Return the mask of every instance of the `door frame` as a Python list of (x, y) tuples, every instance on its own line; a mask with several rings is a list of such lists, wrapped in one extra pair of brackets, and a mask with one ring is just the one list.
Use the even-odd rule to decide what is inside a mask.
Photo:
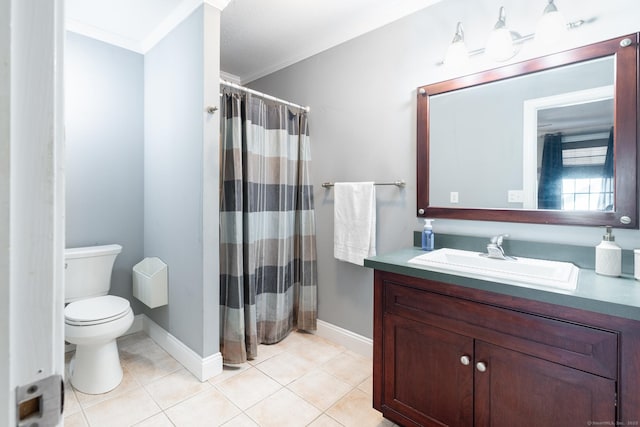
[(0, 132), (0, 384), (0, 425), (16, 426), (16, 388), (51, 376), (64, 374), (64, 157), (63, 61), (64, 41), (64, 0), (0, 0)]

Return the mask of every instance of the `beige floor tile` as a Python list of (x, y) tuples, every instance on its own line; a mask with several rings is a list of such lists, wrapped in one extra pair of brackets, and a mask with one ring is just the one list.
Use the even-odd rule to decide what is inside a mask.
[(263, 362), (268, 359), (285, 351), (285, 348), (283, 342), (289, 339), (288, 337), (283, 341), (279, 343), (271, 345), (263, 344), (258, 345), (257, 356), (256, 358), (248, 361), (248, 363), (255, 366), (256, 365)]
[(373, 376), (369, 376), (369, 378), (368, 378), (357, 386), (358, 389), (366, 393), (371, 396), (373, 395)]
[(70, 415), (64, 417), (64, 426), (67, 427), (89, 427), (89, 425), (86, 420), (82, 412), (77, 412), (77, 413)]
[(242, 413), (223, 425), (223, 427), (259, 427), (251, 418), (244, 413)]
[(286, 385), (299, 378), (314, 369), (317, 365), (305, 358), (287, 352), (283, 352), (257, 365), (255, 367), (283, 385)]
[(248, 363), (243, 364), (233, 365), (224, 365), (222, 373), (208, 379), (209, 384), (217, 384), (243, 372), (251, 367), (252, 365)]
[(157, 404), (163, 409), (165, 409), (213, 386), (207, 382), (201, 382), (184, 368), (159, 379), (145, 386), (145, 388)]
[(372, 375), (373, 368), (371, 359), (366, 358), (355, 353), (348, 351), (343, 353), (342, 353), (323, 364), (322, 369), (339, 379), (353, 386), (357, 386), (363, 381)]
[(381, 413), (373, 409), (371, 396), (361, 390), (355, 389), (340, 400), (325, 413), (346, 427), (391, 427), (393, 423), (383, 418)]
[(70, 384), (68, 379), (65, 379), (64, 386), (64, 416), (72, 415), (81, 410), (81, 407), (78, 400), (74, 390)]
[(160, 408), (146, 392), (144, 389), (140, 388), (104, 401), (85, 409), (86, 416), (91, 427), (98, 427), (103, 426), (108, 427), (129, 426), (142, 421), (160, 412)]
[(315, 420), (310, 424), (309, 423), (309, 427), (342, 427), (342, 424), (330, 417), (325, 414), (323, 414)]
[(339, 380), (331, 375), (319, 369), (310, 372), (287, 386), (292, 391), (319, 409), (323, 411), (327, 409), (335, 403), (352, 389), (352, 386)]
[(166, 410), (165, 412), (175, 426), (180, 427), (207, 426), (217, 426), (221, 425), (235, 417), (241, 413), (240, 409), (225, 397), (221, 392), (214, 388), (203, 392)]
[(146, 354), (147, 353), (155, 351), (160, 348), (154, 341), (143, 332), (138, 332), (138, 333), (127, 335), (117, 339), (117, 344), (122, 364), (123, 363), (137, 356)]
[(246, 413), (262, 427), (291, 427), (306, 426), (321, 414), (319, 410), (286, 388), (283, 388), (277, 392), (248, 409)]
[(322, 364), (342, 353), (347, 350), (343, 347), (332, 343), (322, 338), (310, 334), (306, 334), (306, 337), (295, 345), (287, 349), (288, 353), (301, 357), (315, 364)]
[(143, 333), (139, 333), (142, 335), (136, 334), (127, 336), (123, 341), (118, 340), (118, 347), (121, 360), (127, 361), (133, 359), (143, 356), (155, 360), (165, 357), (168, 353), (150, 338)]
[(276, 346), (283, 351), (285, 351), (297, 345), (302, 342), (304, 342), (306, 333), (303, 332), (291, 331), (287, 337), (278, 343), (271, 345)]
[(255, 404), (274, 393), (281, 388), (280, 384), (255, 368), (253, 367), (229, 379), (216, 385), (219, 390), (236, 405), (244, 410)]
[(153, 416), (135, 425), (137, 427), (174, 427), (174, 425), (164, 413), (160, 413)]
[(145, 385), (165, 376), (177, 371), (183, 367), (167, 353), (158, 347), (145, 354), (139, 354), (123, 363), (125, 367), (129, 370), (140, 384)]
[(123, 367), (123, 378), (121, 383), (114, 389), (106, 393), (94, 395), (83, 393), (77, 390), (74, 390), (81, 408), (87, 408), (98, 403), (137, 389), (141, 388), (140, 384), (129, 371), (127, 368)]
[(144, 345), (143, 343), (148, 340), (151, 340), (145, 332), (140, 331), (135, 333), (121, 336), (117, 338), (118, 348), (121, 350), (142, 345)]

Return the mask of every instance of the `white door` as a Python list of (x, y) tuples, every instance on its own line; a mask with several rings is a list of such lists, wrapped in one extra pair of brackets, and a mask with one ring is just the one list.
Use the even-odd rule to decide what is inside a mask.
[(0, 385), (0, 426), (31, 425), (46, 426), (61, 423), (59, 413), (60, 380), (64, 370), (63, 287), (64, 219), (62, 63), (64, 40), (63, 0), (0, 0)]

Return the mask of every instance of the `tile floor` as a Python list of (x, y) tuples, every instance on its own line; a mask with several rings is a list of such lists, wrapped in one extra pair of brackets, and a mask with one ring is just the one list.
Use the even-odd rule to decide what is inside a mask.
[[(225, 366), (223, 373), (204, 382), (200, 382), (144, 333), (138, 333), (120, 338), (118, 342), (124, 373), (123, 382), (113, 391), (100, 395), (88, 395), (75, 390), (67, 382), (65, 393), (64, 425), (68, 427), (83, 426), (147, 426), (152, 427), (179, 426), (253, 426), (276, 427), (299, 426), (326, 427), (340, 426), (353, 427), (395, 426), (372, 408), (372, 361), (331, 342), (311, 334), (293, 331), (287, 338), (278, 344), (259, 347), (258, 358), (240, 366)], [(67, 366), (72, 354), (67, 353)]]

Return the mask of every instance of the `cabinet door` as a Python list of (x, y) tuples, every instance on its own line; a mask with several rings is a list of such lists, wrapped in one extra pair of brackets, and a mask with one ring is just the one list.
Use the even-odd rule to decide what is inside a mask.
[(564, 427), (592, 425), (610, 423), (615, 424), (615, 381), (547, 361), (480, 341), (475, 342), (475, 423), (476, 427), (495, 426)]
[[(383, 413), (389, 418), (403, 424), (408, 423), (405, 419), (398, 418), (398, 413), (423, 426), (471, 426), (473, 421), (473, 339), (405, 318), (392, 315), (384, 315), (384, 336)], [(396, 414), (387, 412), (390, 407)]]

